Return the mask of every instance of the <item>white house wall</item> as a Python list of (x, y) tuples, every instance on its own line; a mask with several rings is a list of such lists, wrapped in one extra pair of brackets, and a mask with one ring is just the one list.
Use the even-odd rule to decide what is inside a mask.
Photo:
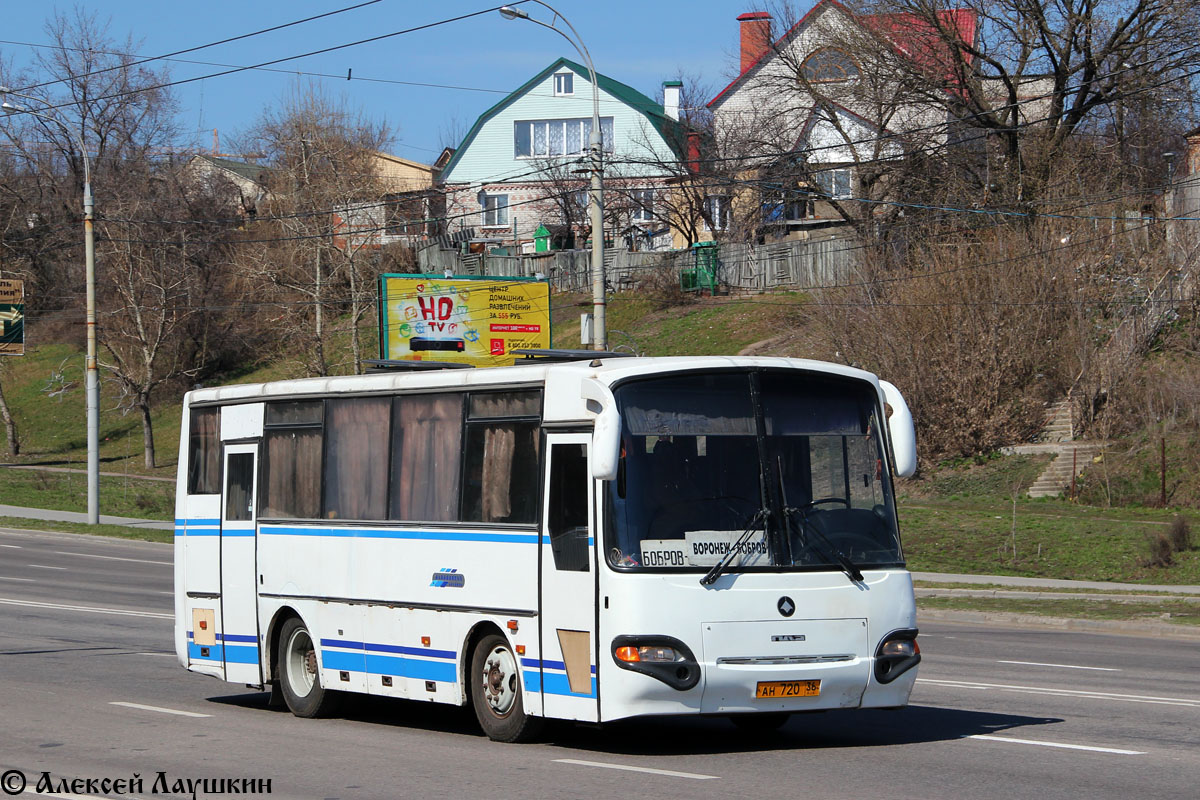
[[(554, 200), (545, 200), (546, 186), (537, 182), (548, 177), (538, 171), (547, 164), (547, 157), (516, 157), (515, 152), (514, 128), (516, 121), (592, 118), (592, 85), (585, 72), (574, 72), (572, 96), (554, 96), (554, 72), (548, 75), (484, 122), (443, 178), (447, 192), (448, 229), (476, 228), (482, 236), (511, 240), (513, 215), (517, 220), (518, 239), (529, 239), (540, 223), (562, 224), (562, 214)], [(605, 154), (605, 180), (609, 183), (644, 183), (647, 189), (662, 185), (669, 172), (655, 165), (672, 163), (677, 158), (655, 126), (638, 110), (600, 88), (600, 117), (613, 117), (613, 152)], [(486, 228), (483, 224), (479, 193), (507, 195), (510, 208), (507, 225)], [(569, 175), (572, 183), (586, 189), (587, 174)], [(562, 164), (587, 159), (586, 153), (560, 157)]]

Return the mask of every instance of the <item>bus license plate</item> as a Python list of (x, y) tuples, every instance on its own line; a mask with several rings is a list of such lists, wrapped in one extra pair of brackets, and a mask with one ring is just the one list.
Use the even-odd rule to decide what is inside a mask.
[(821, 680), (800, 680), (798, 681), (761, 681), (757, 683), (755, 698), (778, 698), (819, 696)]

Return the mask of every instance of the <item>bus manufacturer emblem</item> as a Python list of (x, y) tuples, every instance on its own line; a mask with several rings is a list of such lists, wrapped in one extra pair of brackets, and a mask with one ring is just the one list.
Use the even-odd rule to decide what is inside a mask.
[(432, 587), (443, 588), (461, 588), (465, 586), (465, 576), (458, 573), (457, 569), (444, 568), (433, 574)]
[(777, 608), (780, 614), (785, 617), (790, 617), (795, 611), (796, 607), (792, 599), (787, 596), (782, 596), (777, 603)]
[(806, 635), (800, 634), (795, 634), (791, 635), (774, 635), (770, 638), (772, 642), (802, 642), (806, 641)]

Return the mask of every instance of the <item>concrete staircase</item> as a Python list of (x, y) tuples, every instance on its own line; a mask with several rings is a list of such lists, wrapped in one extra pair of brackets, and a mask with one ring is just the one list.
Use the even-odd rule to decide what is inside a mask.
[(1007, 447), (1001, 451), (1007, 454), (1052, 454), (1054, 458), (1029, 488), (1027, 494), (1031, 497), (1058, 497), (1068, 490), (1071, 484), (1073, 470), (1077, 474), (1083, 471), (1103, 445), (1095, 442), (1073, 442), (1073, 428), (1070, 402), (1065, 400), (1050, 407), (1047, 414), (1047, 424), (1039, 435), (1037, 443)]

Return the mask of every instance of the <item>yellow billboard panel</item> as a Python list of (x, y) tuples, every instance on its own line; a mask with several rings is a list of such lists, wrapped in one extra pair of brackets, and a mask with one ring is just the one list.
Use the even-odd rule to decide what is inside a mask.
[(516, 359), (512, 351), (520, 349), (548, 349), (551, 345), (549, 283), (541, 280), (486, 277), (439, 278), (415, 275), (382, 275), (380, 290), (380, 350), (383, 359), (468, 363), (478, 367), (512, 365)]
[(0, 355), (24, 355), (24, 313), (23, 280), (0, 280)]

